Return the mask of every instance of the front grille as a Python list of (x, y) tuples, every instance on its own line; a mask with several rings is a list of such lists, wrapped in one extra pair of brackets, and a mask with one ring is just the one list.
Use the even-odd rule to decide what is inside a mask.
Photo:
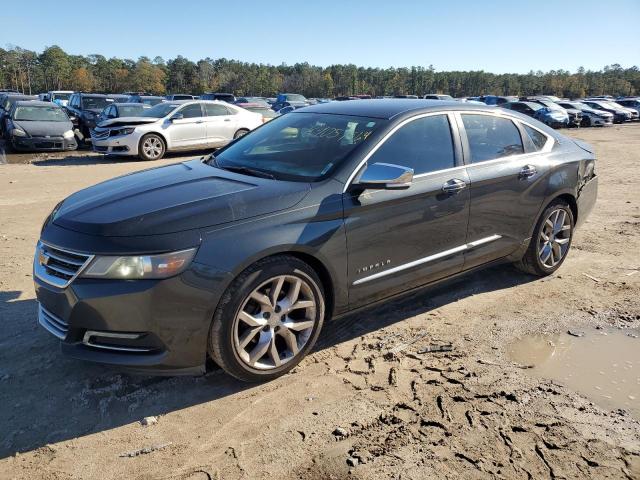
[(47, 310), (39, 303), (38, 312), (38, 323), (55, 336), (63, 340), (66, 336), (68, 331), (68, 324), (62, 319), (53, 314)]
[(62, 148), (63, 145), (62, 142), (36, 142), (35, 145), (36, 148), (50, 149), (53, 148)]
[(110, 134), (110, 130), (98, 131), (97, 132), (94, 128), (90, 131), (91, 137), (92, 139), (97, 140), (102, 140), (108, 138)]
[(39, 242), (36, 251), (36, 257), (34, 261), (34, 265), (36, 276), (49, 283), (59, 287), (65, 287), (77, 276), (93, 257), (93, 256), (63, 249)]

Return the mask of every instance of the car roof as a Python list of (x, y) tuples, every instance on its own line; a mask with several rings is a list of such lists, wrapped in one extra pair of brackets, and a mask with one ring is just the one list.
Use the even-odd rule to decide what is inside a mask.
[(54, 108), (62, 108), (57, 104), (55, 103), (36, 100), (28, 101), (30, 100), (20, 100), (15, 103), (16, 106), (38, 106)]
[(441, 100), (415, 99), (372, 99), (370, 100), (347, 101), (339, 102), (341, 101), (318, 104), (296, 110), (295, 113), (303, 113), (308, 112), (360, 116), (385, 119), (390, 119), (399, 115), (410, 112), (452, 110), (476, 110), (495, 111), (496, 106), (478, 105), (455, 101)]
[(110, 105), (125, 106), (140, 106), (143, 108), (149, 108), (149, 106), (138, 102), (115, 102)]
[(9, 93), (6, 98), (15, 99), (39, 99), (38, 95), (27, 95), (23, 94)]

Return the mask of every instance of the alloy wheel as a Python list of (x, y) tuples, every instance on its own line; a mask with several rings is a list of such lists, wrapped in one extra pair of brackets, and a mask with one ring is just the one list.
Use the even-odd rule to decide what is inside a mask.
[(159, 138), (155, 137), (149, 137), (144, 140), (142, 147), (144, 152), (147, 157), (151, 159), (155, 159), (159, 158), (162, 153), (164, 147), (163, 146), (162, 142)]
[(314, 290), (307, 280), (293, 275), (279, 275), (264, 282), (247, 297), (236, 316), (233, 329), (235, 349), (240, 359), (251, 368), (262, 370), (275, 369), (295, 358), (308, 342), (316, 324), (318, 305)]
[(571, 237), (571, 220), (569, 214), (563, 209), (559, 208), (552, 211), (543, 224), (539, 234), (538, 245), (538, 253), (540, 261), (546, 268), (552, 268), (562, 261), (568, 250)]

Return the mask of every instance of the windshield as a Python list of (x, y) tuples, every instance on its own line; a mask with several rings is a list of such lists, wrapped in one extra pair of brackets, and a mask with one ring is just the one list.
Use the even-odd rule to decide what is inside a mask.
[(118, 112), (120, 117), (127, 117), (138, 116), (150, 107), (141, 104), (134, 106), (118, 106)]
[(576, 102), (565, 102), (559, 105), (563, 106), (565, 108), (572, 108), (580, 110), (585, 110), (586, 106), (583, 104)]
[(543, 106), (537, 103), (529, 102), (522, 102), (526, 105), (529, 106), (532, 110), (536, 111), (543, 108)]
[(69, 120), (67, 116), (61, 108), (57, 107), (53, 107), (39, 106), (35, 107), (31, 106), (20, 106), (15, 109), (14, 118), (17, 121), (40, 121), (63, 122), (68, 122)]
[(113, 102), (113, 100), (102, 97), (82, 97), (82, 109), (102, 109)]
[(55, 100), (67, 100), (70, 98), (71, 94), (72, 93), (53, 93), (52, 96), (52, 101)]
[(553, 110), (562, 110), (564, 109), (552, 101), (546, 100), (539, 100), (538, 102), (550, 109)]
[(217, 154), (213, 161), (219, 168), (245, 168), (269, 174), (278, 179), (284, 180), (312, 182), (325, 177), (351, 153), (354, 149), (368, 138), (385, 120), (354, 116), (308, 113), (295, 113), (279, 117), (269, 122), (254, 132), (241, 138)]
[(622, 107), (619, 105), (613, 102), (602, 101), (598, 103), (601, 105), (602, 105), (607, 108), (612, 109), (619, 110), (624, 107)]
[(286, 96), (285, 94), (286, 100), (286, 101), (295, 102), (307, 102), (306, 98), (302, 95), (296, 94), (287, 94)]
[(161, 103), (156, 105), (149, 109), (146, 109), (139, 115), (143, 117), (162, 118), (168, 115), (173, 111), (180, 106), (180, 104), (172, 103)]

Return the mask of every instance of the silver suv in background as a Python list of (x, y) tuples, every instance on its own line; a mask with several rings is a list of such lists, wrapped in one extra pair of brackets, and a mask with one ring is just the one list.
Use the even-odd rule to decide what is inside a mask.
[(158, 104), (135, 117), (123, 117), (111, 119), (101, 122), (91, 133), (94, 151), (106, 154), (137, 156), (144, 160), (157, 160), (163, 157), (167, 151), (182, 151), (221, 147), (259, 126), (263, 123), (262, 115), (219, 101), (187, 101), (166, 102)]

